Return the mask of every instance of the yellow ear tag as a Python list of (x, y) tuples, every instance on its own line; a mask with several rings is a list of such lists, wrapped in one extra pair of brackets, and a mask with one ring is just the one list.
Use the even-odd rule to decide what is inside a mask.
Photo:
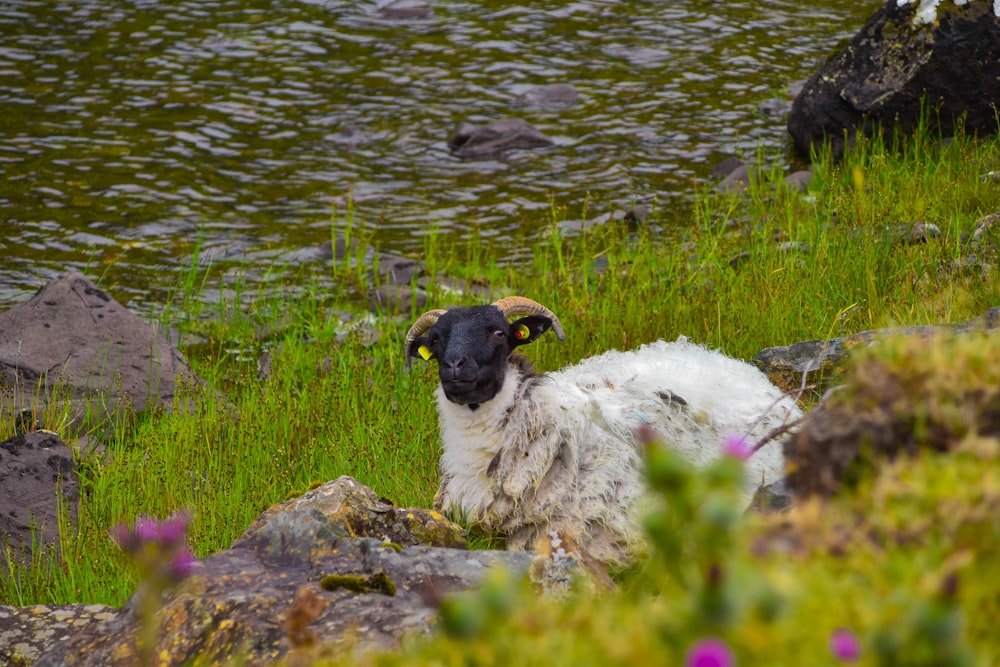
[(517, 330), (514, 335), (517, 339), (521, 340), (525, 339), (529, 337), (531, 332), (527, 326), (522, 324)]
[(430, 360), (432, 353), (426, 345), (422, 345), (418, 347), (418, 352), (421, 357), (425, 360)]

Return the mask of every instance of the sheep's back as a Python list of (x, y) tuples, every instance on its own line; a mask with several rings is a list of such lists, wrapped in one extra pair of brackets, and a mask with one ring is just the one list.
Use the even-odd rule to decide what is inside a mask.
[[(695, 464), (702, 465), (719, 457), (725, 436), (745, 435), (755, 442), (774, 428), (801, 415), (797, 406), (752, 365), (680, 338), (674, 342), (658, 341), (627, 352), (611, 350), (549, 375), (546, 391), (562, 406), (567, 419), (577, 423), (581, 431), (598, 426), (614, 432), (618, 437), (635, 439), (635, 431), (644, 425)], [(784, 475), (784, 461), (779, 442), (772, 442), (755, 454), (748, 465), (747, 492), (752, 493), (762, 480), (771, 483)]]

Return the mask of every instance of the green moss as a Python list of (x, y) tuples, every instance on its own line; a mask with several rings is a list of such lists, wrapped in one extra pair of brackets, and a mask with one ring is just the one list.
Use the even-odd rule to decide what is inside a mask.
[(320, 581), (320, 585), (324, 590), (333, 591), (344, 589), (357, 593), (379, 593), (390, 596), (395, 596), (397, 589), (389, 576), (383, 570), (370, 575), (347, 575), (333, 574), (327, 575)]

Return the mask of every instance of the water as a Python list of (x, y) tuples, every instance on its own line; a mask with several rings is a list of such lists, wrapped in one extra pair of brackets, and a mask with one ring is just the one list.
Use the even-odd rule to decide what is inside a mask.
[[(294, 269), (331, 235), (331, 220), (343, 221), (350, 200), (355, 220), (385, 252), (418, 256), (433, 229), (438, 243), (490, 242), (515, 262), (547, 226), (553, 206), (571, 220), (641, 203), (655, 206), (666, 223), (684, 224), (684, 200), (724, 156), (763, 154), (782, 165), (792, 165), (783, 117), (761, 112), (761, 102), (789, 99), (788, 88), (808, 77), (839, 42), (853, 35), (881, 3), (820, 0), (810, 3), (770, 0), (719, 3), (622, 0), (431, 3), (429, 16), (393, 18), (372, 2), (312, 1), (1, 0), (0, 8), (0, 208), (2, 212), (0, 306), (22, 300), (46, 281), (67, 269), (86, 269), (120, 300), (141, 311), (163, 302), (188, 271), (198, 233), (204, 236), (205, 257), (240, 259), (251, 282), (283, 277), (282, 261), (292, 257)], [(445, 142), (460, 121), (483, 123), (505, 117), (522, 117), (554, 140), (554, 145), (472, 162), (451, 156)], [(518, 96), (552, 82), (572, 84), (580, 95), (576, 104), (547, 106), (519, 103)]]

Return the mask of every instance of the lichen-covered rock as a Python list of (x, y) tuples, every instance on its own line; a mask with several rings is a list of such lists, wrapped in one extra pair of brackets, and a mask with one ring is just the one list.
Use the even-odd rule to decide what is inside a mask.
[(866, 470), (877, 466), (880, 460), (925, 450), (949, 451), (970, 434), (995, 438), (1000, 437), (1000, 334), (980, 332), (960, 336), (904, 337), (888, 340), (853, 355), (843, 385), (808, 415), (795, 434), (785, 441), (785, 455), (789, 471), (787, 481), (796, 497), (813, 494), (830, 495), (851, 484)]
[[(454, 530), (449, 537), (426, 525), (445, 524), (445, 520), (423, 510), (399, 509), (377, 500), (371, 490), (345, 477), (269, 509), (229, 548), (203, 560), (193, 574), (165, 596), (156, 620), (158, 639), (155, 650), (159, 665), (216, 664), (235, 658), (245, 665), (267, 665), (313, 642), (317, 651), (341, 652), (348, 649), (395, 648), (406, 633), (425, 633), (436, 623), (438, 606), (444, 594), (476, 586), (492, 565), (501, 565), (518, 573), (526, 570), (532, 554), (404, 545), (416, 543), (416, 534), (438, 544), (457, 540)], [(137, 659), (138, 593), (113, 617), (60, 641), (34, 664), (41, 666), (132, 666)], [(351, 537), (371, 528), (371, 537)]]
[(945, 136), (953, 132), (958, 117), (963, 117), (966, 130), (988, 136), (997, 132), (996, 108), (1000, 105), (1000, 23), (992, 0), (970, 0), (966, 3), (887, 0), (854, 38), (811, 77), (793, 103), (787, 127), (797, 147), (804, 153), (828, 140), (835, 155), (843, 153), (845, 137), (852, 138), (858, 130), (868, 134), (880, 127), (890, 134), (898, 126), (904, 133), (913, 129), (919, 122), (923, 97)]
[(13, 667), (33, 664), (54, 645), (98, 624), (111, 620), (118, 613), (116, 609), (102, 605), (35, 605), (26, 607), (0, 606), (0, 664)]
[(403, 546), (424, 545), (464, 549), (466, 545), (466, 531), (436, 512), (417, 508), (398, 508), (387, 501), (379, 499), (373, 490), (348, 476), (343, 476), (295, 497), (281, 502), (266, 510), (241, 536), (241, 540), (251, 539), (277, 517), (282, 521), (300, 514), (290, 514), (289, 510), (314, 510), (329, 519), (338, 529), (337, 537), (374, 537)]

